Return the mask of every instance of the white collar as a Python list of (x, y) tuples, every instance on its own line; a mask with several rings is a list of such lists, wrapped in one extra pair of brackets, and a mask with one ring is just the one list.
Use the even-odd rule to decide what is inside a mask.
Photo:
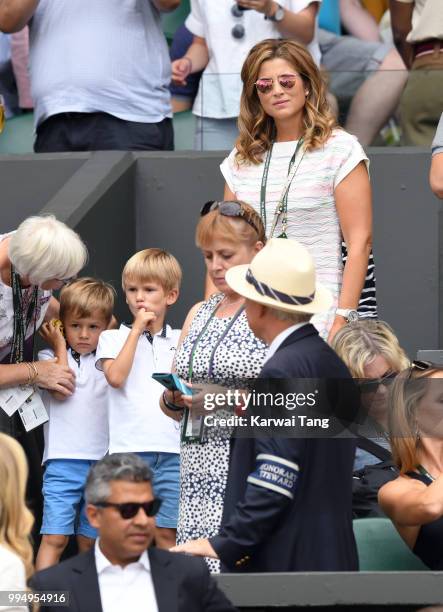
[[(170, 325), (166, 323), (165, 335), (164, 337), (168, 339), (171, 337), (172, 329)], [(121, 322), (120, 329), (130, 330), (132, 326), (132, 324), (122, 323)], [(158, 332), (154, 334), (154, 337), (158, 337), (156, 336), (162, 337), (163, 327)]]
[(295, 324), (287, 328), (281, 332), (274, 338), (269, 346), (265, 362), (266, 361), (269, 360), (275, 353), (284, 341), (288, 337), (296, 330), (309, 323), (304, 322), (302, 323)]
[[(96, 563), (97, 575), (100, 575), (103, 571), (109, 567), (115, 567), (103, 553), (100, 548), (99, 543), (100, 539), (97, 538), (94, 549), (95, 553), (95, 561)], [(146, 549), (137, 561), (132, 564), (137, 563), (142, 565), (144, 569), (150, 573), (151, 571), (149, 557)]]

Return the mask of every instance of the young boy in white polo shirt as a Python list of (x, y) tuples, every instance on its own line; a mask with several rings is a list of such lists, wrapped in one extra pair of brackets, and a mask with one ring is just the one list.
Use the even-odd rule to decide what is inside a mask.
[(151, 377), (154, 372), (170, 372), (180, 330), (172, 330), (165, 322), (167, 308), (177, 301), (181, 279), (181, 267), (172, 255), (160, 249), (152, 248), (138, 252), (127, 261), (122, 274), (122, 285), (129, 309), (134, 318), (132, 325), (122, 324), (118, 330), (107, 330), (101, 334), (96, 356), (97, 366), (103, 370), (109, 385), (109, 453), (134, 452), (144, 459), (153, 471), (153, 484), (155, 495), (162, 499), (162, 505), (156, 517), (156, 546), (164, 548), (174, 546), (178, 516), (179, 484), (179, 428), (176, 422), (166, 416), (159, 407), (159, 398), (164, 388)]
[(81, 278), (70, 283), (62, 291), (60, 297), (60, 318), (65, 334), (56, 320), (43, 325), (41, 335), (53, 349), (39, 352), (39, 359), (58, 359), (58, 363), (69, 366), (76, 374), (75, 391), (69, 398), (56, 392), (43, 392), (43, 398), (50, 418), (44, 427), (45, 446), (43, 460), (45, 467), (43, 482), (44, 507), (41, 531), (43, 535), (36, 562), (37, 569), (41, 570), (58, 562), (71, 534), (76, 534), (80, 551), (86, 550), (93, 544), (97, 531), (90, 526), (85, 513), (84, 488), (90, 467), (105, 455), (108, 449), (107, 384), (104, 374), (95, 368), (95, 353), (101, 332), (107, 328), (111, 320), (114, 306), (114, 289), (102, 281), (91, 278)]

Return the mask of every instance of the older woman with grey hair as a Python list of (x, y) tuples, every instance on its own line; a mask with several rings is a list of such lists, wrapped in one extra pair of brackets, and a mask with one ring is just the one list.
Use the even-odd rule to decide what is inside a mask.
[(87, 261), (87, 249), (78, 235), (52, 215), (30, 217), (23, 221), (15, 231), (0, 235), (0, 431), (7, 433), (20, 441), (25, 450), (30, 468), (31, 505), (38, 518), (40, 508), (41, 454), (39, 434), (34, 431), (27, 433), (17, 410), (10, 416), (11, 412), (1, 409), (15, 401), (19, 403), (17, 392), (24, 385), (37, 386), (56, 391), (64, 395), (70, 395), (74, 389), (75, 376), (70, 368), (57, 363), (56, 359), (45, 361), (37, 361), (33, 359), (35, 334), (44, 321), (58, 316), (59, 303), (52, 295), (52, 291), (60, 288), (79, 272)]
[(52, 290), (59, 289), (78, 273), (87, 261), (87, 249), (77, 234), (53, 216), (34, 216), (23, 221), (15, 232), (0, 235), (0, 387), (13, 387), (27, 383), (54, 390), (66, 395), (72, 392), (74, 379), (69, 369), (54, 361), (33, 362), (33, 348), (35, 333), (44, 321), (56, 317), (58, 313), (58, 302), (52, 296)]

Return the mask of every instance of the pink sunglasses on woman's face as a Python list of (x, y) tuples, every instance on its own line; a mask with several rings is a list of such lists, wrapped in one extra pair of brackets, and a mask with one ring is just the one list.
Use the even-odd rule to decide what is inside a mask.
[[(259, 78), (254, 84), (256, 87), (258, 92), (262, 94), (266, 94), (272, 91), (274, 82), (274, 78)], [(282, 75), (277, 78), (277, 80), (280, 86), (285, 89), (289, 89), (293, 88), (299, 75), (289, 74), (287, 75)]]

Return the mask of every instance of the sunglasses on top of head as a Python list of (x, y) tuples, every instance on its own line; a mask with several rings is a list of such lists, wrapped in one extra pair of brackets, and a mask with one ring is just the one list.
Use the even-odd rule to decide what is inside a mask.
[[(258, 79), (254, 84), (258, 92), (262, 94), (266, 94), (271, 92), (273, 88), (274, 84), (274, 79), (272, 78), (263, 77)], [(289, 74), (287, 75), (282, 75), (277, 78), (279, 85), (284, 89), (292, 89), (296, 83), (297, 79), (301, 76), (297, 74)]]
[(134, 518), (142, 507), (147, 517), (154, 517), (158, 512), (162, 503), (162, 499), (156, 498), (150, 501), (142, 503), (136, 502), (128, 502), (119, 504), (110, 502), (101, 502), (93, 505), (102, 508), (112, 507), (117, 509), (121, 517), (126, 520)]
[(260, 235), (258, 228), (250, 218), (248, 212), (244, 210), (240, 203), (235, 201), (207, 201), (200, 210), (200, 216), (204, 216), (210, 212), (217, 210), (219, 211), (221, 215), (229, 217), (240, 217), (246, 222)]

